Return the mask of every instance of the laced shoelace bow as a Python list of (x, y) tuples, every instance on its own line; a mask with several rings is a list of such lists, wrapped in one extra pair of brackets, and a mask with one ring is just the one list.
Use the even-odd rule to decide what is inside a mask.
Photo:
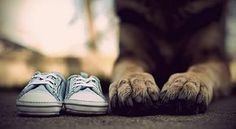
[(87, 78), (77, 77), (73, 80), (72, 87), (73, 92), (79, 92), (77, 91), (82, 90), (88, 88), (89, 88), (95, 92), (99, 95), (101, 95), (101, 89), (97, 86), (96, 82), (97, 84), (97, 80), (95, 78), (91, 77)]
[(57, 89), (56, 80), (58, 78), (55, 74), (51, 73), (47, 74), (35, 74), (32, 78), (32, 79), (29, 83), (29, 85), (40, 85), (40, 84), (49, 86), (53, 91), (54, 92), (56, 92)]

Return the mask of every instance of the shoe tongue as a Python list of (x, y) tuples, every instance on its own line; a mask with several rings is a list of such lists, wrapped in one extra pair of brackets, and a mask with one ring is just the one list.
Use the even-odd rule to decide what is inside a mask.
[(80, 75), (81, 76), (84, 78), (88, 78), (89, 76), (87, 73), (81, 72)]
[(58, 76), (56, 77), (59, 77), (63, 80), (65, 80), (63, 76), (64, 75), (62, 75), (58, 72), (51, 72), (54, 73), (56, 75)]

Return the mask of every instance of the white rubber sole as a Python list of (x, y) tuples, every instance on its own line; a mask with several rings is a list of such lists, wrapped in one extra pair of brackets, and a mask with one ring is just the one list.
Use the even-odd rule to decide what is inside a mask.
[(59, 115), (62, 108), (62, 103), (56, 102), (27, 102), (17, 101), (16, 103), (17, 113), (20, 115), (28, 115), (45, 116), (50, 116)]
[(87, 114), (89, 115), (96, 114), (98, 115), (107, 114), (108, 107), (108, 103), (103, 103), (88, 101), (71, 100), (69, 99), (64, 101), (65, 109), (66, 112), (76, 114)]

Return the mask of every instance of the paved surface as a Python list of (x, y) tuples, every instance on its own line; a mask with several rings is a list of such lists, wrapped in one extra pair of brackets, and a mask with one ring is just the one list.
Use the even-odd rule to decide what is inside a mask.
[(54, 129), (75, 129), (73, 128), (90, 129), (137, 129), (172, 129), (170, 128), (179, 129), (232, 129), (236, 129), (236, 95), (231, 96), (214, 102), (210, 106), (208, 110), (205, 114), (194, 115), (190, 116), (181, 116), (159, 115), (152, 116), (134, 117), (129, 117), (109, 115), (103, 116), (77, 116), (65, 115), (54, 117), (21, 117), (16, 115), (15, 100), (18, 93), (16, 92), (8, 91), (6, 92), (0, 91), (0, 129), (42, 129), (47, 128)]

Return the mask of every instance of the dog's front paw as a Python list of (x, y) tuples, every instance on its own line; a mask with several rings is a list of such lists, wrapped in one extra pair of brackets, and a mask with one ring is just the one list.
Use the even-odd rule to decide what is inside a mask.
[(158, 100), (159, 89), (156, 84), (154, 80), (153, 76), (147, 73), (134, 73), (127, 75), (116, 81), (111, 84), (109, 90), (109, 102), (110, 108), (112, 112), (124, 115), (135, 115), (133, 114), (139, 115), (144, 114), (148, 112), (152, 109), (153, 104)]
[(201, 113), (205, 112), (210, 101), (213, 93), (212, 88), (208, 86), (202, 81), (201, 76), (191, 73), (178, 73), (172, 75), (162, 89), (160, 93), (160, 99), (162, 106), (162, 112), (173, 114), (190, 114)]

